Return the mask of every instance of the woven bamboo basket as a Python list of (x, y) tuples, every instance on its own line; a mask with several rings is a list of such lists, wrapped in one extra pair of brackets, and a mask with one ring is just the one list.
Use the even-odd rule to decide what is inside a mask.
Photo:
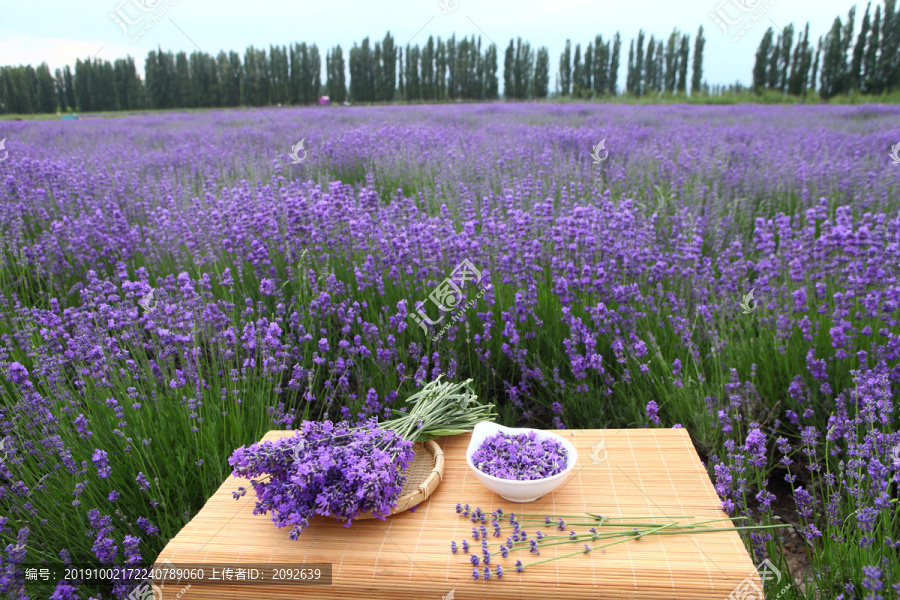
[[(431, 440), (424, 443), (415, 443), (413, 447), (415, 451), (414, 459), (405, 472), (407, 480), (399, 495), (397, 504), (390, 514), (396, 514), (414, 508), (428, 498), (435, 490), (443, 479), (444, 465), (443, 451), (435, 441)], [(356, 519), (367, 519), (378, 518), (368, 513), (364, 513), (357, 516)]]

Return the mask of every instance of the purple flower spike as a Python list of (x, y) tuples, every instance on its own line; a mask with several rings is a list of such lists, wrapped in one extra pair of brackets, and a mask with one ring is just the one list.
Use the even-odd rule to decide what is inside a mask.
[(477, 567), (480, 564), (480, 560), (478, 556), (474, 554), (473, 554), (471, 555), (470, 556), (470, 561), (472, 565)]
[(467, 554), (469, 550), (469, 546), (467, 540), (464, 539), (461, 544), (463, 552)]
[(498, 565), (497, 564), (496, 572), (497, 579), (502, 578), (503, 572), (502, 566)]
[(517, 560), (516, 565), (515, 563), (516, 571), (520, 573), (524, 570), (524, 566), (521, 561), (522, 560)]
[(455, 541), (451, 541), (451, 549), (452, 553), (456, 553), (457, 551), (457, 545)]
[(474, 580), (478, 580), (480, 578), (480, 574), (477, 567), (473, 567), (473, 578)]
[(489, 580), (490, 578), (490, 568), (491, 567), (485, 566), (483, 571), (484, 575), (483, 576), (484, 580)]

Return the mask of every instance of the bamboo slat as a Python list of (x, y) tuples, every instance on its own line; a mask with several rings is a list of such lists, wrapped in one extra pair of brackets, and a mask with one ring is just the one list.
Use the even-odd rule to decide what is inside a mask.
[[(725, 600), (740, 584), (760, 586), (759, 577), (739, 537), (729, 521), (713, 524), (723, 532), (646, 537), (589, 553), (531, 567), (520, 574), (513, 569), (517, 557), (525, 563), (578, 551), (580, 542), (543, 548), (538, 558), (523, 550), (494, 561), (505, 568), (504, 578), (474, 581), (468, 554), (450, 552), (450, 540), (471, 539), (471, 522), (454, 511), (458, 501), (489, 512), (501, 507), (505, 513), (578, 514), (587, 511), (610, 516), (653, 516), (663, 525), (671, 517), (689, 515), (698, 520), (725, 519), (713, 486), (685, 430), (624, 429), (620, 430), (557, 430), (577, 447), (579, 461), (567, 481), (554, 492), (531, 503), (519, 504), (504, 500), (477, 482), (465, 461), (469, 434), (436, 439), (443, 452), (443, 481), (414, 512), (406, 511), (387, 518), (355, 521), (347, 528), (333, 519), (315, 518), (296, 542), (288, 539), (288, 529), (276, 529), (267, 516), (253, 516), (254, 493), (234, 501), (231, 493), (247, 481), (229, 477), (195, 517), (170, 541), (157, 560), (180, 564), (269, 564), (332, 563), (332, 585), (196, 584), (185, 590), (170, 583), (165, 586), (163, 598), (184, 600), (221, 599), (307, 599), (443, 598), (452, 592), (453, 600), (524, 598)], [(269, 431), (263, 440), (276, 440), (292, 431)], [(493, 552), (508, 534), (506, 525), (502, 538), (488, 537)], [(606, 450), (599, 457), (591, 449), (604, 438)], [(522, 524), (529, 534), (538, 528), (551, 535), (551, 528)]]

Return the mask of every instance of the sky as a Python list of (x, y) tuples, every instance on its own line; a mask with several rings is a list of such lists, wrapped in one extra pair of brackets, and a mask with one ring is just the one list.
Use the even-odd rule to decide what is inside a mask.
[[(249, 46), (287, 45), (303, 41), (317, 44), (324, 59), (326, 49), (340, 43), (346, 61), (348, 48), (366, 36), (378, 41), (390, 30), (396, 45), (423, 44), (429, 36), (482, 36), (482, 45), (494, 41), (501, 49), (498, 77), (502, 80), (502, 53), (512, 37), (521, 37), (536, 47), (547, 46), (550, 51), (552, 88), (566, 38), (585, 47), (599, 33), (607, 40), (619, 30), (623, 44), (618, 87), (624, 87), (629, 42), (641, 30), (666, 40), (674, 27), (691, 36), (691, 55), (698, 26), (705, 28), (704, 79), (711, 84), (749, 83), (756, 49), (768, 26), (778, 30), (790, 23), (801, 30), (809, 20), (811, 40), (825, 35), (837, 15), (843, 20), (854, 2), (831, 0), (691, 0), (680, 2), (657, 0), (388, 0), (379, 3), (360, 0), (122, 0), (41, 0), (30, 2), (0, 1), (0, 65), (49, 63), (51, 70), (92, 56), (111, 61), (131, 54), (140, 72), (149, 49), (193, 52), (198, 49), (216, 55), (220, 49), (242, 52)], [(855, 24), (857, 31), (866, 5), (860, 3)]]

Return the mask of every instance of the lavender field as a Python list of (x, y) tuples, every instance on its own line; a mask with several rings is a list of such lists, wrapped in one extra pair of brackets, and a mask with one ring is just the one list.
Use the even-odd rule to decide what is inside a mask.
[[(443, 373), (451, 380), (471, 379), (480, 398), (495, 402), (504, 424), (552, 428), (684, 427), (688, 430), (728, 513), (759, 524), (791, 523), (795, 529), (746, 536), (755, 564), (768, 559), (786, 576), (770, 585), (771, 598), (900, 598), (900, 168), (888, 154), (900, 138), (900, 106), (662, 106), (547, 104), (295, 108), (172, 113), (27, 123), (0, 167), (0, 594), (26, 598), (10, 575), (15, 564), (45, 561), (123, 565), (152, 560), (232, 471), (227, 459), (235, 448), (305, 420), (387, 418), (409, 394)], [(95, 586), (58, 584), (54, 599), (105, 597)], [(472, 275), (455, 297), (445, 281), (462, 267)], [(288, 153), (303, 138), (299, 164)]]

